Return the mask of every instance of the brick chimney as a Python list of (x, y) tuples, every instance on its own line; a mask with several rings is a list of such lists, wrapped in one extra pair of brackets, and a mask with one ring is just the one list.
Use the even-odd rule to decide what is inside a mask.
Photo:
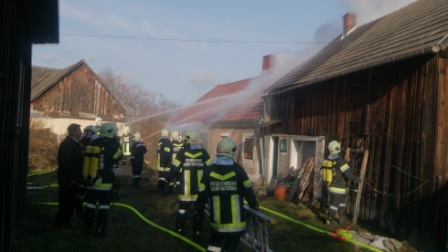
[(356, 14), (352, 13), (348, 12), (350, 13), (345, 14), (342, 19), (343, 19), (343, 36), (346, 36), (356, 25)]
[(271, 55), (267, 55), (263, 57), (263, 61), (262, 70), (264, 71), (268, 70), (272, 67), (273, 61), (273, 56)]

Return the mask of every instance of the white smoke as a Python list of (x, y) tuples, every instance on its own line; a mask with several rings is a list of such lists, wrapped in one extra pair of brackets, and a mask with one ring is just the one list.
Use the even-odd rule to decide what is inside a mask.
[[(204, 101), (217, 103), (221, 104), (213, 109), (212, 118), (205, 123), (201, 122), (192, 123), (175, 125), (169, 125), (170, 128), (174, 127), (182, 130), (186, 128), (195, 128), (201, 131), (205, 130), (214, 123), (220, 120), (228, 113), (234, 109), (245, 105), (254, 96), (262, 97), (267, 88), (293, 69), (297, 69), (320, 49), (325, 45), (310, 45), (297, 52), (280, 52), (273, 54), (273, 63), (271, 69), (263, 72), (258, 76), (251, 79), (250, 83), (244, 90), (240, 92), (216, 101)], [(341, 0), (339, 4), (345, 9), (357, 15), (357, 27), (397, 10), (417, 0)], [(342, 16), (337, 20), (328, 20), (315, 31), (314, 40), (321, 42), (329, 42), (342, 33)], [(186, 118), (186, 122), (191, 118)], [(192, 114), (192, 118), (196, 116)], [(206, 111), (201, 111), (200, 114)]]
[(362, 25), (386, 15), (408, 5), (417, 0), (341, 0), (342, 7), (346, 7), (349, 11), (355, 13), (357, 16), (357, 24)]

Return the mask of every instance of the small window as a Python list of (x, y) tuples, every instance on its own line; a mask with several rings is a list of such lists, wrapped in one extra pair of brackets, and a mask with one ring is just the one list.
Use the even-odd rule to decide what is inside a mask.
[(249, 160), (253, 160), (253, 155), (254, 137), (252, 136), (250, 137), (245, 137), (244, 142), (244, 158)]
[(289, 150), (288, 149), (287, 139), (282, 139), (280, 142), (280, 147), (279, 149), (281, 153), (285, 153)]

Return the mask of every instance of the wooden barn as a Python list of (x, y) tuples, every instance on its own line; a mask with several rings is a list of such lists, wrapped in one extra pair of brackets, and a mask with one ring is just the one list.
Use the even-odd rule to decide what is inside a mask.
[(202, 136), (202, 140), (211, 157), (215, 157), (217, 143), (225, 136), (231, 137), (238, 145), (235, 160), (243, 166), (251, 179), (257, 182), (263, 174), (262, 170), (258, 129), (263, 116), (263, 101), (261, 97), (263, 92), (271, 82), (264, 81), (263, 74), (267, 75), (273, 63), (273, 55), (268, 55), (263, 58), (262, 75), (257, 77), (219, 85), (215, 87), (200, 98), (194, 103), (182, 111), (174, 118), (170, 120), (173, 129), (182, 130), (189, 128), (194, 128), (200, 132)]
[[(359, 215), (360, 220), (373, 223), (407, 241), (423, 251), (444, 251), (447, 242), (448, 216), (447, 206), (448, 200), (448, 62), (448, 4), (446, 0), (418, 0), (402, 9), (359, 27), (356, 26), (356, 14), (344, 15), (344, 33), (336, 38), (302, 66), (291, 71), (271, 86), (265, 99), (267, 109), (266, 117), (277, 123), (264, 128), (262, 132), (267, 142), (266, 151), (270, 153), (271, 158), (267, 160), (268, 169), (272, 170), (278, 155), (273, 151), (274, 138), (279, 138), (277, 148), (282, 147), (279, 142), (284, 135), (286, 148), (294, 144), (291, 135), (302, 136), (321, 159), (327, 154), (326, 145), (333, 139), (341, 141), (344, 149), (369, 150)], [(320, 164), (316, 161), (314, 177), (315, 187), (320, 183)], [(295, 154), (285, 149), (285, 158), (291, 160)], [(359, 174), (360, 163), (349, 162)]]
[(125, 109), (110, 91), (105, 87), (101, 81), (85, 62), (82, 60), (73, 65), (63, 69), (58, 69), (34, 66), (32, 67), (31, 98), (31, 103), (30, 107), (33, 112), (32, 116), (44, 120), (49, 127), (51, 127), (54, 133), (61, 135), (66, 133), (66, 128), (71, 122), (76, 122), (84, 126), (94, 124), (95, 117), (99, 116), (105, 121), (114, 122), (121, 125), (124, 120)]
[(28, 160), (29, 118), (29, 110), (31, 87), (31, 53), (33, 44), (59, 43), (59, 37), (58, 0), (36, 0), (32, 1), (20, 0), (1, 0), (0, 5), (0, 28), (1, 32), (0, 41), (0, 111), (1, 116), (0, 133), (0, 182), (1, 186), (0, 195), (0, 251), (17, 251), (20, 238), (23, 238), (24, 231), (23, 227), (26, 191), (26, 180)]

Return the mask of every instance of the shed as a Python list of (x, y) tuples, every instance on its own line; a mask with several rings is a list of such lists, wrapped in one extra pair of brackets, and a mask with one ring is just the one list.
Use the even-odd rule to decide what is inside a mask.
[(87, 64), (84, 60), (80, 61), (66, 68), (62, 69), (34, 66), (32, 68), (31, 91), (31, 103), (30, 107), (33, 112), (32, 115), (46, 121), (47, 125), (52, 128), (53, 132), (59, 135), (64, 134), (69, 123), (76, 122), (84, 126), (92, 124), (95, 117), (99, 116), (105, 121), (120, 123), (124, 121), (125, 108), (121, 105), (119, 101), (107, 88)]
[[(343, 149), (353, 148), (369, 150), (369, 154), (359, 216), (361, 220), (375, 223), (380, 227), (408, 241), (417, 248), (426, 251), (442, 251), (447, 240), (448, 218), (448, 182), (448, 105), (448, 5), (446, 0), (418, 0), (404, 8), (361, 26), (354, 25), (356, 14), (350, 13), (344, 17), (345, 32), (330, 43), (303, 65), (291, 71), (268, 88), (266, 97), (267, 117), (280, 123), (264, 128), (263, 133), (267, 142), (277, 135), (299, 135), (321, 139), (327, 143), (334, 139), (342, 142)], [(320, 165), (315, 165), (314, 186), (320, 186)], [(268, 169), (273, 169), (272, 162), (276, 156), (271, 151), (271, 157)], [(351, 166), (358, 172), (360, 163), (350, 162)]]

